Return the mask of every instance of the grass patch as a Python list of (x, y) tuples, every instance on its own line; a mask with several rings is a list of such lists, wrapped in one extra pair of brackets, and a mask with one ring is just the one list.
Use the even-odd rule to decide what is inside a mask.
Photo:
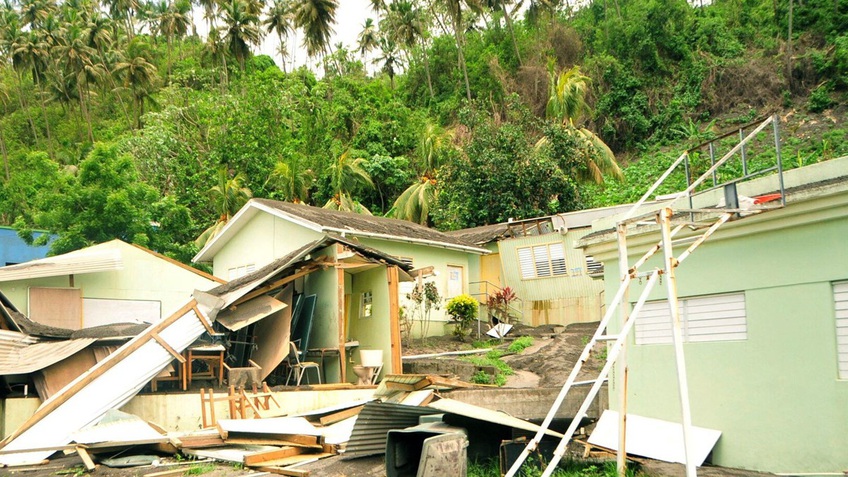
[(189, 468), (182, 474), (186, 476), (195, 475), (199, 475), (210, 472), (215, 470), (216, 468), (215, 464), (211, 463), (204, 463), (206, 464), (194, 465)]
[[(607, 463), (575, 460), (563, 460), (552, 475), (556, 477), (617, 477), (615, 462), (605, 462)], [(495, 459), (483, 462), (469, 462), (468, 469), (468, 477), (500, 477), (499, 462)], [(540, 477), (544, 469), (538, 462), (527, 461), (524, 465), (518, 475), (525, 477)], [(627, 477), (632, 477), (645, 474), (639, 474), (629, 467), (627, 473)]]
[(527, 336), (523, 336), (516, 339), (510, 344), (508, 348), (508, 352), (513, 353), (521, 353), (525, 349), (533, 345), (534, 341), (533, 337)]

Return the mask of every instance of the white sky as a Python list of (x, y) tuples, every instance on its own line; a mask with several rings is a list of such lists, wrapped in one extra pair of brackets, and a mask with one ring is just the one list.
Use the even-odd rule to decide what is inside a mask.
[[(332, 37), (330, 43), (331, 47), (341, 42), (351, 51), (355, 51), (357, 47), (357, 38), (367, 18), (372, 18), (377, 22), (377, 14), (370, 9), (370, 3), (366, 0), (339, 0), (339, 7), (336, 13), (336, 23), (334, 27), (335, 33)], [(307, 65), (314, 71), (320, 74), (321, 67), (315, 64), (318, 60), (309, 61), (305, 49), (302, 45), (302, 33), (298, 31), (293, 35), (289, 35), (289, 52), (295, 45), (295, 56), (289, 61), (294, 61), (295, 66)], [(281, 66), (280, 56), (277, 51), (279, 42), (276, 33), (266, 35), (259, 48), (253, 51), (257, 54), (265, 54), (273, 58), (276, 63)], [(198, 34), (205, 38), (208, 31), (207, 23), (203, 18), (202, 9), (195, 8), (193, 14), (195, 24)], [(366, 63), (366, 67), (369, 71), (373, 70), (372, 65)], [(267, 0), (266, 3), (270, 4), (273, 0)]]

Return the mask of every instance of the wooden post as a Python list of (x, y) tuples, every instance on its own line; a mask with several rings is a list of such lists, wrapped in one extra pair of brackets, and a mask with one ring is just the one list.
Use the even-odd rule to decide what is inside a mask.
[(387, 266), (388, 291), (389, 295), (389, 312), (391, 340), (391, 359), (392, 369), (389, 371), (393, 374), (403, 374), (402, 361), (401, 362), (402, 348), (399, 315), (399, 303), (398, 299), (399, 289), (398, 269), (397, 266)]
[[(339, 360), (340, 366), (340, 382), (346, 382), (347, 377), (346, 375), (345, 318), (344, 308), (345, 306), (345, 271), (341, 268), (337, 268), (337, 311), (338, 333)], [(341, 244), (337, 244), (336, 249), (336, 257), (344, 252), (344, 248)]]
[[(618, 369), (617, 379), (619, 406), (619, 436), (617, 458), (617, 470), (619, 477), (626, 477), (627, 464), (626, 459), (626, 426), (628, 373), (627, 358), (627, 338), (625, 338), (617, 361)], [(620, 322), (619, 330), (623, 330), (629, 317), (630, 306), (629, 299), (629, 281), (625, 281), (630, 272), (629, 261), (626, 242), (627, 234), (627, 225), (624, 221), (617, 225), (619, 260), (619, 274), (624, 290), (621, 303), (619, 306)]]

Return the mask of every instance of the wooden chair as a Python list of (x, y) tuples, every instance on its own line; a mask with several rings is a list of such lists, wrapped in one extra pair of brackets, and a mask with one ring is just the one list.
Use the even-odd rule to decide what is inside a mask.
[(290, 341), (290, 352), (287, 359), (288, 360), (289, 372), (286, 381), (287, 386), (293, 376), (296, 378), (296, 385), (300, 386), (303, 377), (307, 370), (314, 369), (318, 378), (319, 384), (321, 384), (321, 377), (320, 364), (318, 363), (307, 361), (301, 361), (302, 356), (295, 343)]

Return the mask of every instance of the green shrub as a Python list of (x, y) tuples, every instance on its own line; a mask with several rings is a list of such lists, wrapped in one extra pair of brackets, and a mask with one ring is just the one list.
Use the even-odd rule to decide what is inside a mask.
[(826, 85), (822, 85), (813, 90), (810, 95), (807, 105), (807, 109), (811, 112), (815, 113), (819, 113), (829, 108), (833, 103), (829, 93), (829, 89)]
[(518, 338), (511, 343), (508, 348), (508, 352), (513, 353), (520, 353), (525, 349), (533, 345), (534, 341), (532, 337), (527, 336), (523, 336)]
[(462, 294), (451, 299), (447, 304), (446, 309), (451, 319), (455, 324), (454, 335), (463, 342), (468, 333), (468, 331), (473, 320), (477, 317), (479, 302), (468, 294)]

